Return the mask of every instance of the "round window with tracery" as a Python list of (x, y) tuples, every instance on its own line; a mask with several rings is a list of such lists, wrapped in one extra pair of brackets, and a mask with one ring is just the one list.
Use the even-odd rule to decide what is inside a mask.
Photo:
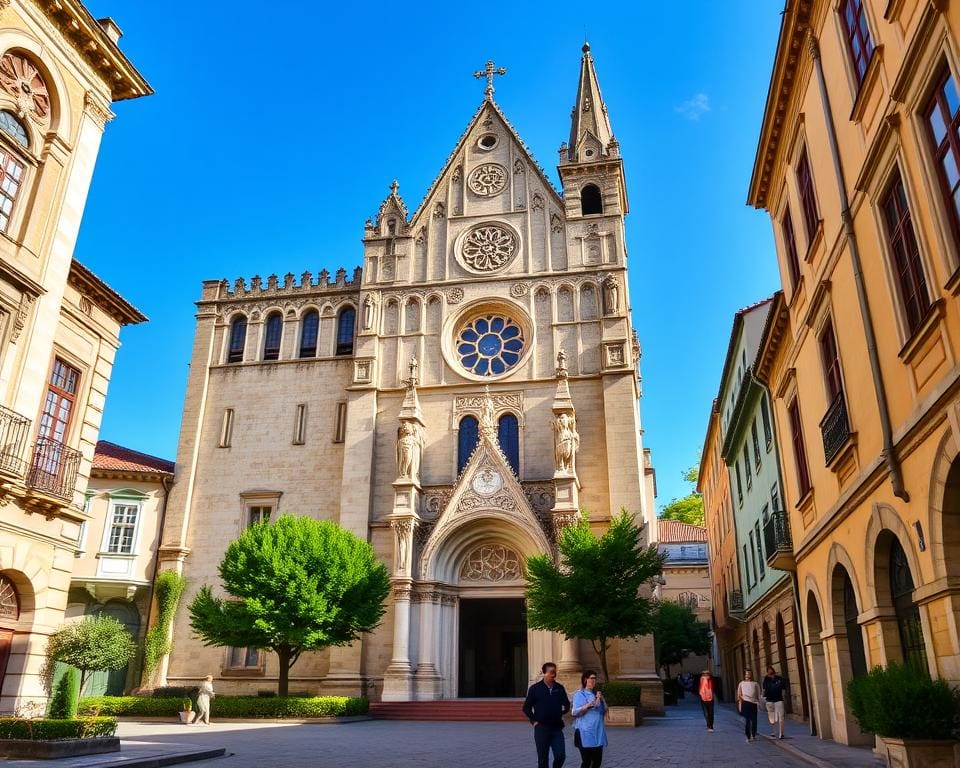
[(518, 252), (518, 237), (504, 226), (496, 224), (485, 224), (474, 227), (463, 234), (459, 242), (459, 250), (462, 261), (468, 269), (480, 273), (493, 272), (509, 264)]
[(479, 376), (496, 376), (507, 372), (519, 363), (524, 349), (524, 339), (522, 327), (510, 317), (496, 314), (489, 314), (475, 318), (464, 325), (457, 334), (456, 351), (459, 362), (469, 372)]

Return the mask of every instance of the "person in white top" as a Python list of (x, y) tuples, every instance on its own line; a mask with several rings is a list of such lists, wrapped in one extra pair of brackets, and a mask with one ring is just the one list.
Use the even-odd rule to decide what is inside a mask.
[(744, 679), (739, 683), (737, 691), (737, 700), (738, 710), (744, 718), (746, 740), (748, 743), (757, 739), (757, 725), (758, 707), (760, 702), (761, 692), (760, 686), (752, 677), (752, 673), (750, 669), (744, 671)]

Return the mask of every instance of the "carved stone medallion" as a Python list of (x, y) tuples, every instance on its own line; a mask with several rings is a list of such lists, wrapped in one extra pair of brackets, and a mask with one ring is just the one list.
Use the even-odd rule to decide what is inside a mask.
[(470, 174), (468, 180), (468, 185), (471, 191), (480, 196), (494, 196), (503, 191), (506, 185), (507, 171), (503, 166), (495, 163), (484, 163), (473, 170)]
[(495, 224), (487, 224), (475, 227), (466, 234), (461, 244), (461, 257), (466, 266), (477, 272), (493, 272), (507, 265), (518, 252), (518, 237), (505, 227)]

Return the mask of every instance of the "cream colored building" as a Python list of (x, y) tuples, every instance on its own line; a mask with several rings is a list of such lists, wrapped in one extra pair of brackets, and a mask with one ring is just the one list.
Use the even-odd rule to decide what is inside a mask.
[[(559, 152), (560, 191), (555, 189), (493, 99), (492, 63), (485, 97), (417, 209), (410, 213), (396, 183), (364, 231), (362, 269), (203, 283), (173, 488), (160, 553), (161, 567), (182, 570), (189, 582), (185, 605), (203, 583), (217, 584), (217, 566), (228, 543), (252, 522), (283, 512), (331, 519), (369, 541), (391, 570), (395, 590), (379, 630), (351, 647), (304, 655), (291, 670), (290, 689), (369, 695), (389, 700), (521, 695), (546, 659), (560, 662), (561, 677), (573, 683), (583, 663), (596, 664), (590, 646), (525, 627), (523, 557), (554, 550), (556, 531), (584, 510), (599, 531), (622, 506), (652, 524), (653, 472), (645, 465), (639, 409), (638, 346), (630, 315), (624, 221), (628, 209), (620, 149), (585, 45), (569, 139)], [(275, 689), (276, 658), (253, 649), (208, 649), (192, 638), (185, 609), (175, 622), (173, 652), (163, 672), (171, 685), (213, 674), (219, 691)], [(649, 637), (615, 644), (610, 656), (616, 676), (648, 686), (651, 708), (663, 707)]]
[(121, 325), (143, 322), (144, 316), (72, 257), (74, 246), (104, 127), (113, 101), (147, 95), (151, 89), (118, 48), (119, 29), (109, 18), (96, 22), (79, 2), (43, 4), (22, 0), (0, 2), (0, 216), (0, 560), (0, 713), (10, 713), (33, 701), (42, 706), (46, 696), (38, 674), (49, 633), (62, 624), (81, 526), (88, 519), (83, 502)]
[(956, 684), (960, 681), (960, 304), (960, 216), (957, 165), (960, 149), (960, 4), (923, 0), (826, 0), (786, 4), (748, 200), (771, 215), (783, 285), (773, 302), (770, 322), (754, 366), (756, 378), (771, 391), (794, 559), (813, 720), (819, 736), (847, 743), (874, 744), (874, 734), (861, 733), (844, 696), (849, 681), (874, 666), (903, 661)]
[[(712, 607), (711, 582), (709, 568), (707, 533), (705, 528), (673, 520), (657, 520), (658, 534), (658, 549), (666, 556), (662, 577), (664, 583), (658, 586), (657, 595), (660, 599), (675, 602), (690, 608), (700, 621), (711, 624)], [(697, 675), (710, 665), (709, 656), (690, 655), (678, 666), (674, 666), (671, 671), (687, 671)]]
[[(142, 642), (149, 619), (160, 535), (168, 495), (174, 476), (174, 463), (105, 441), (98, 441), (86, 490), (84, 511), (89, 518), (82, 523), (66, 611), (66, 619), (92, 614), (111, 616), (121, 621), (135, 638), (142, 653)], [(142, 658), (139, 654), (126, 669), (92, 674), (84, 690), (84, 695), (120, 695), (139, 684)]]

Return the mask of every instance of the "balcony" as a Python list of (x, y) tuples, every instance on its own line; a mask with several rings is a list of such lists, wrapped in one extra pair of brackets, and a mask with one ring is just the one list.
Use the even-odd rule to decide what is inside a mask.
[(792, 541), (787, 514), (783, 511), (775, 511), (763, 526), (764, 549), (768, 566), (775, 569), (792, 571), (797, 569), (794, 557)]
[(820, 423), (823, 443), (824, 454), (826, 465), (830, 464), (847, 442), (851, 435), (844, 395), (841, 391), (834, 399)]
[(727, 612), (729, 616), (740, 621), (744, 620), (744, 604), (741, 590), (732, 590), (727, 593)]
[(50, 438), (40, 436), (36, 442), (26, 482), (28, 487), (45, 495), (68, 502), (72, 501), (81, 457), (80, 452)]
[(0, 473), (19, 479), (23, 476), (25, 468), (24, 455), (31, 423), (30, 419), (10, 409), (0, 406)]

